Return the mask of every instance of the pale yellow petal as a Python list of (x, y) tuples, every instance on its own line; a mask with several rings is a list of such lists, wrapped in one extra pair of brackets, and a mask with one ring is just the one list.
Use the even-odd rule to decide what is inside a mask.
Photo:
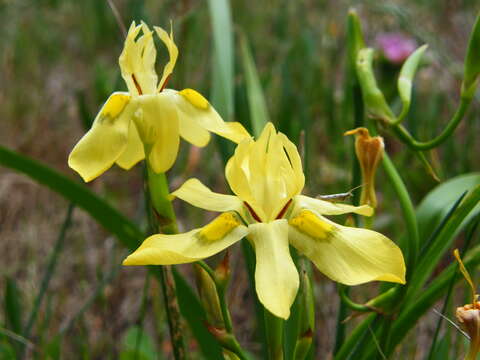
[(109, 98), (104, 105), (97, 116), (91, 128), (75, 146), (69, 156), (68, 163), (70, 167), (79, 173), (86, 182), (91, 181), (111, 167), (122, 154), (127, 146), (130, 123), (137, 105), (132, 101), (128, 93), (114, 93)]
[(305, 177), (303, 171), (302, 165), (302, 161), (296, 146), (289, 140), (287, 136), (282, 133), (278, 134), (281, 139), (289, 160), (292, 166), (293, 176), (295, 180), (295, 185), (297, 189), (297, 193), (300, 193), (303, 188), (305, 184)]
[(207, 210), (220, 212), (229, 211), (238, 211), (242, 208), (243, 204), (241, 200), (238, 197), (230, 195), (226, 195), (213, 192), (196, 178), (193, 178), (188, 180), (178, 189), (171, 194), (194, 206)]
[(117, 165), (126, 170), (128, 170), (134, 166), (137, 163), (145, 158), (144, 147), (142, 142), (137, 131), (135, 123), (131, 120), (129, 129), (127, 146), (116, 162)]
[(138, 98), (139, 109), (135, 115), (135, 124), (143, 143), (151, 149), (147, 157), (150, 165), (155, 172), (164, 172), (171, 168), (178, 154), (179, 142), (179, 133), (177, 112), (174, 105), (167, 96), (162, 93), (151, 95), (144, 95)]
[[(240, 240), (248, 234), (248, 228), (234, 221), (233, 228), (229, 223), (226, 227), (221, 224), (217, 225), (218, 218), (208, 225), (203, 228), (193, 230), (186, 233), (174, 235), (167, 235), (159, 234), (151, 236), (145, 240), (141, 246), (124, 260), (123, 265), (167, 265), (194, 262), (208, 257), (214, 255)], [(214, 237), (217, 235), (224, 235), (220, 238)], [(211, 225), (216, 228), (210, 230)], [(201, 233), (206, 230), (206, 235)], [(213, 234), (213, 237), (208, 235)]]
[[(253, 195), (250, 184), (250, 171), (248, 163), (249, 155), (254, 142), (251, 138), (247, 138), (238, 145), (233, 156), (228, 160), (225, 170), (226, 177), (232, 192), (249, 205), (260, 219), (266, 221), (266, 215), (261, 205)], [(260, 178), (261, 178), (261, 174), (255, 174)]]
[(335, 203), (314, 198), (302, 195), (297, 195), (294, 199), (294, 212), (298, 211), (302, 209), (309, 209), (314, 211), (320, 215), (338, 215), (350, 213), (354, 213), (365, 216), (369, 216), (373, 215), (373, 208), (367, 205), (357, 206), (339, 203)]
[(287, 320), (290, 315), (290, 308), (294, 301), (299, 287), (299, 278), (297, 270), (289, 252), (288, 233), (288, 222), (283, 219), (268, 223), (253, 224), (249, 226), (250, 235), (248, 237), (249, 241), (253, 244), (256, 255), (255, 280), (256, 290), (259, 299), (266, 309), (276, 316)]
[(158, 91), (163, 90), (169, 77), (173, 71), (177, 60), (178, 54), (178, 49), (173, 39), (173, 31), (172, 27), (169, 34), (163, 29), (159, 27), (154, 27), (155, 30), (160, 39), (166, 46), (169, 54), (169, 61), (165, 66), (163, 72), (162, 77), (158, 85)]
[(246, 138), (250, 138), (250, 135), (240, 123), (234, 122), (224, 122), (220, 116), (210, 103), (199, 93), (192, 89), (185, 89), (179, 92), (169, 89), (165, 89), (164, 92), (168, 93), (176, 104), (179, 112), (179, 116), (180, 120), (188, 118), (195, 122), (204, 129), (228, 139), (236, 143), (238, 143)]
[(307, 211), (299, 214), (294, 218), (290, 220), (290, 243), (302, 254), (309, 258), (321, 272), (335, 281), (348, 285), (356, 285), (377, 280), (393, 282), (405, 284), (405, 265), (402, 253), (398, 246), (385, 236), (375, 231), (364, 229), (341, 226)]
[[(153, 39), (153, 34), (145, 23), (141, 25), (135, 26), (135, 22), (132, 22), (125, 41), (123, 50), (119, 58), (119, 63), (122, 75), (126, 83), (130, 93), (133, 95), (152, 94), (156, 92), (158, 78), (155, 69), (156, 51)], [(140, 32), (142, 29), (143, 35), (137, 38)]]

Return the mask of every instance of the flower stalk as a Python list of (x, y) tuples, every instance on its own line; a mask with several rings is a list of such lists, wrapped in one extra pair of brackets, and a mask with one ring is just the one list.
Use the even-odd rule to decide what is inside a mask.
[[(154, 216), (149, 216), (151, 230), (155, 232), (159, 231), (163, 233), (174, 234), (178, 232), (177, 228), (176, 217), (171, 202), (168, 197), (169, 192), (168, 181), (164, 173), (155, 173), (147, 161), (146, 168), (147, 168), (146, 179), (146, 189), (149, 202), (151, 206), (147, 210), (151, 210)], [(180, 313), (178, 303), (176, 299), (176, 292), (172, 272), (170, 266), (160, 266), (159, 269), (160, 276), (159, 276), (170, 334), (174, 356), (175, 360), (181, 360), (186, 359), (186, 354)]]

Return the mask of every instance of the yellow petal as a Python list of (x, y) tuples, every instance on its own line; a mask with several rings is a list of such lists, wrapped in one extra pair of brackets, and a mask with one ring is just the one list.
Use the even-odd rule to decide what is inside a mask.
[[(166, 89), (162, 91), (162, 95), (166, 96), (176, 107), (178, 115), (180, 136), (189, 142), (196, 146), (202, 147), (207, 145), (210, 140), (210, 135), (208, 130), (204, 128), (198, 118), (204, 115), (205, 111), (198, 111), (194, 108), (180, 96), (179, 96), (177, 91), (170, 89)], [(202, 96), (202, 99), (206, 100)], [(201, 103), (201, 100), (197, 101)], [(209, 106), (208, 101), (207, 104)]]
[(169, 61), (165, 66), (163, 72), (162, 77), (158, 85), (158, 91), (162, 91), (166, 84), (166, 82), (173, 71), (177, 60), (178, 54), (178, 49), (173, 39), (173, 30), (171, 25), (170, 34), (169, 34), (163, 29), (159, 27), (154, 27), (155, 30), (160, 39), (166, 46), (169, 54)]
[(189, 118), (199, 124), (204, 129), (214, 133), (237, 143), (250, 136), (243, 126), (237, 122), (224, 122), (223, 120), (210, 103), (199, 93), (192, 89), (185, 89), (179, 92), (167, 88), (164, 92), (168, 92), (176, 104), (179, 112), (180, 121), (185, 118)]
[[(254, 196), (254, 195), (250, 186), (250, 180), (249, 157), (254, 142), (251, 138), (247, 138), (238, 145), (233, 156), (228, 160), (225, 170), (226, 177), (230, 187), (234, 194), (238, 196), (241, 200), (246, 202), (253, 210), (259, 218), (266, 221), (267, 217), (261, 205)], [(258, 178), (262, 178), (261, 174), (257, 174)]]
[(144, 147), (139, 136), (135, 123), (131, 120), (129, 129), (127, 145), (125, 149), (116, 162), (117, 165), (126, 170), (128, 170), (134, 166), (137, 163), (145, 158)]
[(138, 98), (139, 110), (135, 114), (135, 123), (142, 142), (151, 150), (147, 156), (150, 165), (155, 172), (164, 172), (171, 168), (177, 156), (179, 144), (179, 133), (177, 112), (174, 105), (167, 96), (162, 93), (151, 95), (144, 95)]
[[(141, 246), (124, 260), (123, 265), (168, 265), (193, 262), (200, 260), (213, 255), (223, 250), (241, 239), (248, 234), (248, 228), (239, 224), (238, 220), (235, 224), (236, 226), (232, 228), (232, 218), (217, 220), (225, 214), (222, 215), (203, 228), (193, 230), (186, 233), (174, 235), (167, 235), (159, 234), (151, 236), (145, 240)], [(217, 237), (223, 235), (220, 239)], [(224, 224), (225, 221), (229, 223)]]
[(243, 205), (241, 200), (236, 196), (220, 194), (213, 192), (196, 178), (193, 178), (188, 180), (178, 189), (172, 193), (172, 195), (181, 199), (192, 205), (206, 210), (222, 212), (227, 211), (239, 211)]
[[(125, 41), (123, 50), (119, 58), (119, 63), (122, 75), (126, 83), (130, 93), (133, 95), (152, 94), (156, 92), (158, 78), (155, 69), (156, 51), (153, 39), (153, 34), (145, 23), (141, 25), (135, 26), (135, 22), (132, 22)], [(137, 39), (141, 29), (144, 34)]]
[(300, 193), (303, 188), (305, 184), (305, 177), (303, 171), (302, 165), (302, 161), (299, 154), (296, 146), (289, 140), (287, 136), (282, 133), (277, 134), (281, 139), (283, 145), (290, 161), (292, 168), (293, 172), (293, 176), (295, 180), (295, 184), (297, 188), (297, 193)]
[(356, 285), (375, 280), (394, 282), (405, 284), (405, 265), (402, 253), (398, 246), (386, 237), (377, 232), (365, 229), (347, 227), (336, 224), (307, 210), (306, 209), (290, 220), (290, 242), (299, 252), (307, 257), (316, 265), (318, 269), (333, 280), (348, 285)]
[(256, 255), (255, 280), (256, 290), (259, 300), (271, 313), (280, 318), (287, 319), (290, 315), (290, 308), (294, 301), (299, 287), (299, 278), (297, 270), (289, 252), (288, 235), (288, 225), (287, 220), (283, 219), (267, 223), (254, 224), (249, 226), (250, 235), (248, 237), (254, 247)]
[(69, 156), (68, 163), (70, 167), (79, 173), (86, 182), (91, 181), (111, 167), (124, 151), (127, 146), (129, 130), (129, 126), (135, 110), (137, 106), (132, 102), (128, 93), (114, 93), (109, 98), (104, 105), (97, 116), (91, 128), (75, 146)]
[(314, 211), (320, 215), (339, 215), (349, 213), (356, 213), (360, 215), (367, 216), (373, 215), (373, 208), (367, 205), (357, 206), (339, 203), (335, 203), (318, 199), (317, 199), (302, 195), (297, 195), (294, 199), (294, 204), (295, 208), (294, 212), (304, 209), (309, 209)]

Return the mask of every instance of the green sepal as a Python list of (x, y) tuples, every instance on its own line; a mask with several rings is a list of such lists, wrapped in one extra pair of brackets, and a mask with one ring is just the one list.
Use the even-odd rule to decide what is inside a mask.
[(408, 58), (403, 65), (401, 69), (397, 84), (398, 88), (399, 95), (401, 99), (402, 103), (402, 109), (401, 113), (398, 117), (397, 122), (401, 122), (408, 113), (410, 107), (411, 101), (412, 87), (413, 79), (416, 73), (419, 64), (428, 46), (429, 45), (423, 45), (413, 52)]

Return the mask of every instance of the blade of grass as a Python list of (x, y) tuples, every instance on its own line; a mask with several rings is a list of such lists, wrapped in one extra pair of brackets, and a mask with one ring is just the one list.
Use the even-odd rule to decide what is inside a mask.
[(75, 207), (74, 203), (70, 203), (67, 210), (64, 221), (62, 225), (53, 249), (49, 257), (46, 270), (42, 279), (40, 287), (37, 296), (35, 297), (34, 304), (29, 316), (23, 332), (23, 336), (28, 339), (30, 336), (31, 331), (36, 321), (41, 304), (55, 270), (57, 263), (65, 241), (67, 229), (70, 227), (73, 213)]
[[(221, 116), (227, 121), (231, 121), (234, 116), (234, 43), (230, 5), (229, 0), (209, 0), (208, 2), (213, 33), (214, 50), (212, 74), (212, 88), (211, 101)], [(225, 164), (233, 151), (233, 147), (231, 143), (220, 137), (216, 138), (222, 158)]]
[(242, 32), (240, 38), (242, 62), (245, 79), (250, 115), (250, 121), (254, 136), (258, 137), (266, 123), (269, 122), (269, 116), (264, 95), (258, 75), (253, 57), (251, 53), (246, 35)]

